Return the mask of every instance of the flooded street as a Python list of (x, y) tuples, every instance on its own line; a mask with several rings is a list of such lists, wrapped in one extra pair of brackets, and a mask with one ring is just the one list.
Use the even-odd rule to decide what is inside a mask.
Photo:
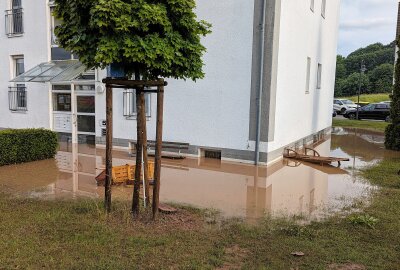
[[(384, 135), (380, 133), (341, 128), (335, 128), (332, 135), (315, 148), (323, 155), (350, 158), (351, 162), (343, 162), (342, 168), (324, 167), (287, 160), (280, 161), (268, 167), (255, 168), (254, 166), (220, 161), (211, 159), (199, 159), (189, 158), (182, 160), (163, 160), (160, 201), (187, 204), (202, 208), (218, 209), (224, 217), (237, 217), (252, 221), (269, 214), (276, 215), (301, 215), (311, 219), (321, 218), (325, 215), (340, 210), (357, 198), (365, 200), (371, 187), (362, 181), (357, 174), (357, 170), (386, 158), (400, 157), (400, 153), (383, 150)], [(96, 186), (95, 178), (105, 167), (104, 150), (89, 144), (72, 145), (66, 142), (60, 142), (60, 149), (55, 159), (10, 166), (0, 167), (0, 186), (2, 190), (20, 196), (47, 199), (68, 199), (80, 197), (103, 198), (104, 188)], [(128, 156), (127, 151), (114, 151), (114, 165), (134, 164), (134, 158)], [(113, 187), (113, 198), (131, 199), (132, 187)]]

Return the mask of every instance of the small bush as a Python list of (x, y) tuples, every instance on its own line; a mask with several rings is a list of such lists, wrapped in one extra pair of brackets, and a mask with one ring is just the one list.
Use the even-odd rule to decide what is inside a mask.
[(0, 166), (47, 159), (54, 157), (57, 151), (58, 143), (57, 133), (49, 130), (41, 129), (8, 129), (0, 131)]
[(375, 228), (375, 226), (379, 221), (378, 219), (371, 216), (367, 214), (363, 215), (354, 215), (349, 217), (350, 224), (351, 223), (355, 225), (363, 225), (373, 229)]

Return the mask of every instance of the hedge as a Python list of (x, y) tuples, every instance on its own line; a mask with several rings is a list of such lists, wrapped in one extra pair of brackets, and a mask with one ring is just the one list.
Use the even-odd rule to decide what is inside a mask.
[(0, 131), (0, 166), (27, 162), (52, 158), (55, 156), (58, 146), (58, 138), (57, 133), (49, 130), (41, 129), (8, 129)]

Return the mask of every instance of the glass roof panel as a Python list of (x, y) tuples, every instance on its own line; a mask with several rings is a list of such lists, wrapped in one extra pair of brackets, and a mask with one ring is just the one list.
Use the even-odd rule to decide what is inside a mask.
[(39, 64), (39, 65), (20, 75), (10, 82), (63, 82), (72, 81), (76, 78), (80, 76), (87, 69), (84, 65), (77, 60), (65, 60), (63, 61), (54, 61), (46, 63)]
[(54, 64), (50, 62), (51, 63), (43, 63), (38, 65), (24, 73), (11, 80), (11, 82), (28, 82), (30, 81), (37, 76), (50, 69), (54, 66)]
[(75, 65), (71, 66), (63, 72), (58, 75), (52, 79), (51, 78), (51, 82), (63, 82), (72, 81), (79, 76), (86, 70), (86, 66), (79, 62), (78, 61)]
[(66, 61), (57, 61), (51, 62), (55, 65), (39, 75), (35, 78), (30, 81), (35, 82), (48, 82), (50, 81), (57, 76), (65, 72), (70, 68), (75, 65), (79, 63), (78, 61), (74, 60), (68, 60)]

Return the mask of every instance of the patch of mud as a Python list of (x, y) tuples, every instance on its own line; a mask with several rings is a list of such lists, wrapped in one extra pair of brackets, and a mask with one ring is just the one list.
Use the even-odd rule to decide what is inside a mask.
[(169, 214), (159, 213), (157, 221), (155, 223), (152, 219), (152, 213), (149, 211), (142, 212), (138, 218), (134, 218), (130, 215), (130, 211), (126, 210), (127, 211), (122, 210), (112, 214), (106, 219), (110, 222), (117, 226), (119, 225), (124, 226), (128, 228), (132, 228), (133, 231), (145, 231), (150, 228), (155, 234), (164, 234), (173, 232), (178, 231), (199, 231), (205, 228), (207, 224), (206, 223), (202, 214), (193, 212), (185, 209), (178, 209), (177, 213)]

